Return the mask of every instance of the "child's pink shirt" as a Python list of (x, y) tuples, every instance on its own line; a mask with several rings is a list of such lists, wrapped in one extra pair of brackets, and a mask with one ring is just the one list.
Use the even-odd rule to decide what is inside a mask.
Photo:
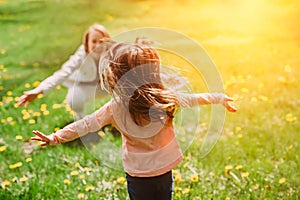
[[(123, 103), (117, 98), (111, 100), (98, 110), (92, 114), (87, 116), (82, 119), (71, 124), (51, 135), (56, 143), (71, 141), (90, 132), (94, 132), (106, 125), (111, 123), (119, 130), (122, 135), (122, 157), (124, 169), (130, 176), (145, 177), (158, 176), (171, 170), (181, 162), (183, 158), (180, 147), (176, 139), (172, 120), (166, 120), (165, 122), (157, 121), (142, 127), (135, 124)], [(213, 95), (206, 93), (200, 94), (178, 96), (183, 107), (191, 107), (195, 105), (217, 103), (221, 103), (224, 95), (223, 94)]]

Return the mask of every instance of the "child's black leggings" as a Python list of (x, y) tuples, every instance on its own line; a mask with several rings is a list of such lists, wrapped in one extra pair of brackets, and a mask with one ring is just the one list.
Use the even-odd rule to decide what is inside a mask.
[(126, 177), (128, 186), (128, 192), (131, 200), (171, 200), (172, 198), (172, 189), (173, 191), (172, 183), (173, 181), (172, 176), (172, 172), (170, 171), (166, 173), (165, 174), (153, 177), (133, 177), (126, 173)]

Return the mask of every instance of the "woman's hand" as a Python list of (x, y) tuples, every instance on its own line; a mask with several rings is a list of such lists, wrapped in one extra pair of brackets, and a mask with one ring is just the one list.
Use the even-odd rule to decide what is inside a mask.
[(229, 97), (226, 95), (224, 99), (224, 100), (223, 104), (226, 109), (231, 112), (236, 112), (237, 110), (234, 106), (229, 103), (234, 100), (233, 98)]
[(42, 142), (40, 145), (40, 146), (55, 145), (59, 144), (59, 142), (54, 139), (56, 138), (52, 136), (54, 135), (50, 135), (48, 136), (36, 130), (34, 130), (33, 133), (34, 134), (38, 137), (31, 137), (31, 140), (34, 140)]
[(42, 93), (43, 92), (38, 92), (34, 90), (32, 90), (24, 92), (24, 95), (21, 96), (18, 101), (18, 106), (22, 106), (25, 105), (25, 107), (26, 107), (37, 98), (38, 95)]

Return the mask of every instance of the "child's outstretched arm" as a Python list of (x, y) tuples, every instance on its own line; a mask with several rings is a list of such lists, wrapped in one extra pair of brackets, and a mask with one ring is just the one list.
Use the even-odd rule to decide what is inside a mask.
[(234, 106), (230, 104), (234, 99), (230, 97), (229, 98), (226, 94), (220, 93), (198, 93), (196, 94), (182, 94), (178, 95), (178, 98), (180, 102), (183, 107), (192, 107), (198, 105), (218, 104), (222, 104), (228, 111), (232, 112), (236, 112), (237, 110)]
[(110, 105), (111, 101), (110, 101), (98, 110), (96, 111), (92, 114), (88, 115), (82, 119), (68, 125), (62, 129), (59, 130), (55, 133), (49, 134), (51, 135), (46, 135), (36, 130), (32, 132), (37, 136), (30, 138), (33, 140), (40, 141), (41, 143), (42, 141), (41, 146), (53, 145), (58, 145), (58, 144), (66, 142), (71, 141), (79, 137), (98, 130), (104, 126), (112, 122), (112, 114), (110, 109)]

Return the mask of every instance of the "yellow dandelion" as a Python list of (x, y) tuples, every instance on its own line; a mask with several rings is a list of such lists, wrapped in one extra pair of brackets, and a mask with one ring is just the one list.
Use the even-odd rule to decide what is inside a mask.
[(2, 124), (6, 123), (6, 119), (1, 119), (1, 123), (4, 123)]
[(56, 86), (56, 90), (60, 90), (61, 89), (61, 85), (57, 85), (59, 86)]
[(84, 179), (85, 177), (85, 175), (83, 174), (79, 176), (80, 179)]
[(60, 104), (53, 104), (52, 107), (53, 109), (57, 109), (62, 107), (62, 105)]
[(178, 186), (175, 186), (174, 189), (176, 191), (182, 191), (182, 188)]
[(98, 134), (100, 137), (105, 137), (105, 133), (103, 131), (99, 131)]
[(16, 138), (16, 140), (22, 140), (24, 138), (20, 135), (18, 135), (14, 138)]
[(185, 163), (184, 163), (183, 167), (186, 168), (188, 167), (189, 163), (187, 162)]
[(84, 167), (84, 171), (86, 172), (90, 172), (92, 170), (90, 168), (86, 167)]
[(12, 106), (14, 106), (14, 108), (18, 108), (19, 107), (18, 103), (16, 103)]
[(225, 200), (230, 200), (230, 197), (226, 197)]
[(12, 182), (16, 182), (17, 181), (17, 177), (16, 179), (15, 177), (11, 179)]
[(292, 113), (288, 113), (285, 117), (286, 121), (289, 122), (296, 122), (297, 121), (297, 117), (295, 115), (294, 117)]
[(25, 120), (29, 119), (30, 118), (30, 114), (28, 113), (27, 113), (23, 115), (22, 119)]
[(105, 16), (108, 21), (112, 21), (114, 18), (112, 15), (108, 14), (105, 15)]
[[(0, 106), (3, 106), (4, 105), (2, 101), (0, 101)], [(1, 89), (0, 88), (0, 90), (1, 90)]]
[(241, 176), (244, 177), (248, 177), (249, 176), (249, 172), (241, 172)]
[(43, 97), (44, 96), (41, 92), (40, 94), (38, 94), (37, 98), (39, 99)]
[(71, 181), (67, 179), (63, 179), (65, 180), (63, 181), (65, 185), (70, 185), (71, 183)]
[(279, 183), (280, 184), (284, 184), (286, 182), (286, 178), (282, 178), (278, 181)]
[(91, 191), (95, 189), (93, 186), (86, 186), (85, 191), (88, 191), (86, 192)]
[(230, 165), (226, 166), (225, 167), (225, 174), (229, 174), (230, 170), (232, 170), (234, 168)]
[(215, 173), (214, 172), (210, 172), (209, 174), (211, 178), (214, 178), (215, 177)]
[(35, 81), (33, 84), (34, 87), (37, 87), (40, 83), (40, 81)]
[(8, 148), (5, 146), (0, 146), (0, 152), (2, 152), (6, 150)]
[(236, 136), (240, 139), (243, 138), (243, 134), (239, 134)]
[(58, 132), (56, 131), (60, 130), (60, 127), (57, 127), (53, 129), (55, 130), (53, 131)]
[(290, 145), (288, 148), (290, 151), (293, 147), (293, 145)]
[(124, 177), (120, 177), (118, 178), (117, 179), (117, 183), (122, 185), (126, 183), (126, 179)]
[(3, 186), (8, 186), (12, 183), (11, 182), (7, 180), (3, 180), (5, 181), (2, 181), (2, 186), (5, 185)]
[(46, 116), (50, 114), (51, 113), (47, 110), (45, 110), (44, 112), (43, 110), (43, 115)]
[(181, 194), (180, 193), (176, 193), (175, 196), (176, 197), (180, 198), (181, 196)]
[(78, 168), (80, 165), (79, 161), (78, 163), (77, 161), (74, 165), (75, 168)]
[(190, 191), (190, 189), (188, 188), (186, 188), (182, 190), (183, 195), (184, 194), (188, 194)]
[(34, 112), (33, 115), (35, 117), (40, 117), (41, 115), (41, 113), (39, 112)]
[(79, 172), (75, 170), (70, 173), (72, 177), (73, 176), (77, 176), (79, 173)]
[(197, 174), (193, 174), (193, 176), (192, 174), (190, 178), (192, 182), (198, 182), (199, 179)]
[(28, 157), (30, 158), (26, 158), (26, 160), (25, 160), (27, 163), (32, 161), (32, 158)]
[(47, 104), (41, 104), (40, 110), (43, 111), (47, 110)]
[(18, 168), (22, 166), (24, 164), (21, 162), (17, 162), (17, 163), (9, 165), (9, 168), (12, 169)]
[(6, 121), (9, 122), (13, 121), (13, 118), (11, 117), (7, 117)]
[(270, 185), (266, 185), (265, 188), (267, 190), (271, 190), (271, 186)]
[(40, 65), (38, 64), (40, 63), (36, 62), (34, 64), (33, 62), (33, 67), (38, 67)]
[(260, 187), (257, 185), (258, 184), (252, 186), (253, 191), (254, 190), (256, 190)]
[(20, 178), (20, 182), (25, 182), (29, 179), (25, 176), (24, 176)]
[(264, 101), (265, 101), (265, 102), (269, 100), (269, 98), (263, 95), (260, 95), (258, 96), (259, 100)]
[(238, 165), (234, 168), (237, 170), (240, 170), (244, 167), (242, 165)]
[(26, 87), (24, 88), (30, 88), (30, 84), (28, 83), (27, 82), (24, 86)]
[(181, 179), (181, 175), (177, 174), (179, 175), (174, 175), (174, 180), (176, 184), (177, 182), (177, 184), (181, 182), (182, 178)]
[(6, 49), (1, 49), (0, 52), (1, 54), (5, 54), (6, 53)]
[(7, 96), (12, 96), (12, 91), (7, 91), (6, 95), (7, 93)]
[(33, 119), (30, 119), (29, 122), (29, 124), (35, 124), (37, 122)]
[(83, 193), (80, 193), (76, 196), (78, 197), (76, 198), (83, 199), (85, 195)]
[(242, 128), (238, 126), (236, 127), (235, 128), (235, 133), (236, 133), (240, 132)]

